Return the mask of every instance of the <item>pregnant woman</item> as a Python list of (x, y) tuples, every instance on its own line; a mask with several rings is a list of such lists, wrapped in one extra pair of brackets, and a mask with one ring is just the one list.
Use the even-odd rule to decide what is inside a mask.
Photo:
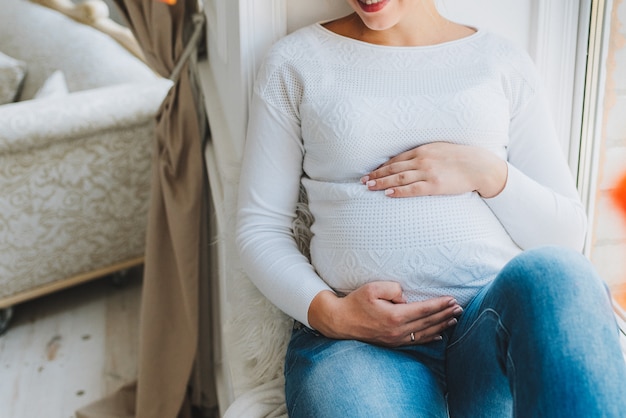
[[(296, 320), (285, 362), (286, 398), (290, 417), (626, 417), (626, 398), (621, 393), (626, 371), (607, 292), (588, 261), (580, 254), (586, 230), (585, 214), (555, 133), (538, 76), (528, 55), (494, 33), (448, 21), (438, 13), (433, 0), (347, 0), (355, 13), (300, 29), (275, 44), (260, 69), (252, 98), (245, 154), (241, 173), (237, 239), (245, 269), (253, 282), (273, 303)], [(310, 259), (299, 251), (292, 226), (302, 185), (313, 217)]]

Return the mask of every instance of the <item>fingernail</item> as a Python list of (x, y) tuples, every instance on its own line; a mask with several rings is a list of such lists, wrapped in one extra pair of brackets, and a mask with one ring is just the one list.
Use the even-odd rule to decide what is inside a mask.
[(390, 196), (388, 195), (393, 195), (395, 192), (395, 190), (393, 189), (386, 189), (384, 192), (385, 195)]
[(438, 336), (437, 336), (432, 340), (436, 341), (440, 341), (444, 338), (440, 335)]
[(448, 321), (447, 325), (450, 326), (456, 325), (458, 321), (456, 320), (458, 319), (454, 318), (449, 321)]
[(448, 304), (450, 306), (456, 305), (458, 303), (456, 299), (451, 299)]
[(369, 178), (369, 176), (362, 176), (360, 180), (362, 184), (366, 184), (368, 182)]
[(456, 308), (452, 311), (454, 313), (452, 314), (459, 315), (463, 313), (463, 310), (460, 306)]
[(369, 187), (375, 186), (376, 185), (376, 181), (374, 180), (370, 180), (366, 182), (366, 185)]

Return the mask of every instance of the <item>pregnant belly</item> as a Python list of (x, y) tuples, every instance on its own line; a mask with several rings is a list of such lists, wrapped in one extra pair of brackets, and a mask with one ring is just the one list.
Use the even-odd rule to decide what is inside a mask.
[(520, 251), (510, 238), (498, 220), (481, 198), (475, 193), (451, 196), (431, 196), (411, 198), (388, 198), (381, 192), (372, 192), (357, 184), (316, 184), (308, 184), (309, 205), (315, 221), (312, 227), (311, 256), (313, 264), (322, 278), (334, 289), (346, 293), (370, 281), (391, 280), (400, 282), (406, 291), (423, 291), (425, 295), (432, 293), (432, 289), (446, 289), (479, 283), (494, 277), (504, 264)]
[(389, 198), (379, 191), (373, 192), (359, 184), (337, 184), (316, 182), (306, 181), (310, 209), (315, 221), (311, 228), (318, 246), (327, 248), (340, 249), (392, 250), (399, 249), (433, 247), (461, 242), (478, 240), (496, 234), (509, 237), (498, 220), (480, 196), (476, 193), (468, 193), (460, 195), (415, 197), (411, 198)]

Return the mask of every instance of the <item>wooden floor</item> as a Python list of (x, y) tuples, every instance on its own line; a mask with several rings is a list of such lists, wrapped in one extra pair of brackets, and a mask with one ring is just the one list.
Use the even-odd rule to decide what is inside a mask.
[[(101, 279), (16, 306), (12, 323), (6, 334), (0, 337), (0, 418), (73, 418), (77, 409), (112, 392), (136, 377), (138, 319), (141, 287), (141, 268), (131, 271), (129, 282), (122, 286), (114, 286), (109, 278)], [(626, 307), (626, 287), (623, 294), (617, 295)], [(623, 347), (626, 354), (626, 338), (622, 338)]]
[(77, 409), (108, 394), (129, 381), (133, 381), (136, 375), (138, 317), (141, 287), (141, 269), (132, 269), (128, 283), (122, 286), (115, 286), (109, 278), (100, 279), (16, 306), (13, 320), (9, 329), (0, 339), (0, 418), (73, 418)]

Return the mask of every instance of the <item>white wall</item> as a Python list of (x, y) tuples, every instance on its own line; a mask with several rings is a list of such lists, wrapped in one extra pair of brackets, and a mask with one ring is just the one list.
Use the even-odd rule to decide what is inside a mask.
[(525, 49), (530, 50), (532, 39), (532, 33), (527, 29), (533, 27), (533, 1), (505, 0), (439, 0), (438, 5), (440, 12), (451, 20), (460, 23), (481, 28), (485, 28), (508, 37)]
[(218, 124), (232, 138), (242, 138), (245, 134), (245, 126), (243, 122), (248, 101), (247, 96), (248, 88), (245, 77), (245, 68), (247, 64), (243, 62), (241, 51), (239, 5), (238, 1), (226, 1), (206, 0), (204, 5), (208, 28), (207, 33), (207, 39), (209, 59), (205, 66), (201, 69), (203, 77), (211, 77), (215, 83), (215, 89), (207, 99), (219, 105), (224, 111), (219, 121), (214, 118), (209, 123)]
[(351, 13), (352, 10), (345, 0), (287, 0), (287, 31), (291, 32), (310, 23), (332, 19)]

